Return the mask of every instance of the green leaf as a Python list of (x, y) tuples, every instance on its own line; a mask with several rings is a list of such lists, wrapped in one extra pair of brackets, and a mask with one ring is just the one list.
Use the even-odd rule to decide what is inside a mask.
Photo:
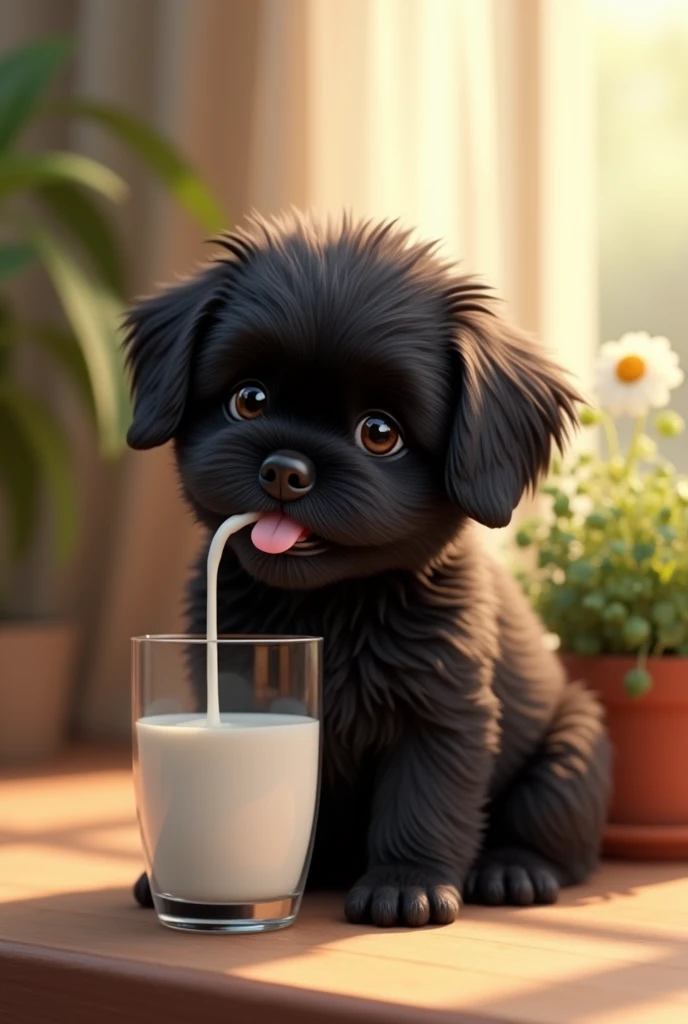
[(87, 187), (115, 202), (121, 202), (127, 195), (127, 186), (123, 179), (108, 167), (84, 155), (66, 152), (56, 151), (31, 155), (19, 154), (4, 155), (0, 160), (0, 199), (15, 192), (24, 192), (55, 182), (67, 182)]
[(32, 449), (15, 419), (0, 406), (0, 477), (9, 529), (9, 552), (12, 558), (18, 558), (26, 552), (34, 533), (38, 508), (38, 466)]
[(22, 271), (32, 264), (36, 260), (36, 255), (33, 249), (28, 245), (24, 243), (7, 243), (0, 246), (0, 280), (6, 279)]
[(569, 497), (561, 492), (555, 499), (553, 506), (553, 511), (556, 516), (567, 517), (571, 514)]
[(605, 607), (602, 614), (603, 619), (608, 622), (617, 625), (623, 622), (628, 616), (628, 611), (625, 605), (618, 601), (613, 601)]
[(650, 675), (644, 668), (637, 666), (626, 673), (623, 680), (625, 689), (629, 696), (636, 698), (641, 697), (651, 689), (652, 685), (652, 679)]
[(570, 562), (566, 569), (566, 578), (568, 582), (580, 585), (587, 585), (591, 583), (595, 573), (595, 567), (589, 560), (582, 558)]
[(32, 396), (18, 387), (15, 382), (0, 382), (0, 406), (8, 416), (12, 418), (17, 429), (21, 431), (39, 466), (43, 470), (50, 493), (55, 516), (55, 538), (58, 557), (64, 561), (73, 551), (76, 543), (78, 514), (76, 486), (69, 445), (57, 420)]
[(646, 641), (650, 635), (651, 629), (649, 622), (641, 616), (633, 616), (627, 619), (623, 626), (622, 631), (625, 640), (631, 647), (636, 648)]
[(609, 519), (608, 515), (604, 509), (597, 509), (588, 515), (585, 521), (586, 525), (595, 530), (603, 530), (607, 526)]
[(228, 217), (218, 201), (200, 177), (170, 143), (148, 125), (131, 115), (111, 106), (80, 100), (73, 100), (58, 104), (54, 109), (73, 116), (86, 118), (95, 121), (115, 136), (140, 158), (159, 178), (179, 204), (207, 231), (216, 232), (227, 225)]
[(653, 540), (638, 540), (633, 547), (633, 555), (637, 563), (640, 564), (653, 556), (657, 547)]
[(29, 235), (50, 277), (81, 348), (88, 370), (103, 454), (110, 456), (119, 454), (124, 446), (126, 430), (130, 420), (130, 405), (119, 336), (119, 326), (122, 310), (120, 302), (104, 284), (90, 278), (66, 250), (47, 233), (33, 226)]
[(588, 610), (600, 612), (605, 608), (605, 595), (597, 591), (596, 591), (585, 595), (582, 599), (581, 603), (582, 607)]
[(38, 197), (81, 244), (91, 259), (105, 283), (116, 292), (120, 293), (124, 292), (124, 278), (118, 245), (108, 222), (96, 203), (85, 191), (69, 182), (55, 182), (38, 187)]
[(9, 52), (0, 61), (0, 152), (7, 149), (27, 123), (41, 94), (63, 64), (72, 50), (71, 40), (56, 38), (43, 38)]

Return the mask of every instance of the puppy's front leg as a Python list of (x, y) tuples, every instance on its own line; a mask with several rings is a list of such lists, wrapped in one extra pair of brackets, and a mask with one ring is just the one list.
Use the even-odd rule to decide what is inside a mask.
[(374, 796), (369, 834), (369, 871), (351, 888), (346, 901), (346, 917), (353, 923), (371, 922), (379, 926), (441, 924), (451, 923), (458, 916), (462, 883), (478, 852), (482, 836), (485, 805), (497, 727), (494, 709), (473, 706), (467, 721), (454, 728), (414, 724), (381, 765)]

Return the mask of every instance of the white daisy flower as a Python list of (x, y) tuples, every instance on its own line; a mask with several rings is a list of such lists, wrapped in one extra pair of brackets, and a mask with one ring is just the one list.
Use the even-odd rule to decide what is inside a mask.
[(650, 408), (662, 408), (670, 402), (670, 390), (679, 386), (684, 381), (684, 375), (678, 364), (678, 356), (671, 348), (669, 341), (664, 337), (652, 337), (646, 332), (632, 332), (624, 335), (617, 341), (606, 342), (600, 348), (596, 368), (596, 392), (601, 407), (614, 417), (626, 415), (636, 417), (646, 414)]

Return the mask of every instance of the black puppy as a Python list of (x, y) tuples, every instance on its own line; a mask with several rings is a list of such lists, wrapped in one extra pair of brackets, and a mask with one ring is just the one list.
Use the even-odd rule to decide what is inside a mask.
[[(194, 277), (140, 304), (129, 315), (127, 344), (136, 401), (129, 443), (140, 450), (173, 440), (183, 489), (194, 514), (212, 531), (230, 514), (252, 511), (283, 515), (273, 554), (257, 548), (248, 529), (231, 538), (221, 566), (218, 599), (221, 632), (323, 635), (325, 639), (323, 789), (310, 885), (349, 888), (345, 912), (353, 922), (417, 925), (454, 921), (461, 899), (492, 904), (552, 903), (561, 886), (583, 881), (596, 863), (609, 790), (609, 748), (597, 702), (587, 690), (566, 683), (559, 661), (543, 644), (542, 629), (509, 574), (482, 551), (470, 521), (505, 527), (523, 493), (534, 485), (575, 418), (576, 392), (540, 349), (500, 319), (486, 287), (458, 273), (393, 225), (344, 222), (337, 232), (295, 217), (288, 221), (262, 222), (220, 239), (225, 253)], [(190, 587), (189, 631), (205, 632), (205, 552)], [(140, 902), (151, 902), (145, 875), (136, 886)]]

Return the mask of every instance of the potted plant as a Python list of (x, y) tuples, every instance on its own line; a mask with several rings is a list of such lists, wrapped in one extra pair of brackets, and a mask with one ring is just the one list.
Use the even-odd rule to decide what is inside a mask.
[[(531, 568), (520, 573), (527, 595), (559, 646), (571, 677), (583, 679), (602, 696), (615, 749), (614, 789), (604, 849), (610, 855), (649, 857), (688, 857), (688, 480), (659, 454), (656, 441), (646, 433), (651, 410), (658, 409), (650, 426), (661, 441), (678, 436), (685, 427), (680, 415), (667, 408), (671, 390), (681, 384), (684, 376), (667, 339), (634, 332), (601, 347), (597, 366), (596, 395), (599, 408), (583, 408), (580, 418), (584, 426), (601, 428), (606, 441), (602, 455), (583, 451), (569, 464), (555, 463), (543, 490), (546, 514), (523, 525), (516, 543), (532, 551)], [(634, 419), (632, 437), (623, 451), (615, 421), (624, 415)]]
[[(78, 509), (69, 440), (52, 408), (20, 383), (15, 372), (16, 356), (21, 346), (35, 345), (59, 365), (91, 412), (103, 456), (111, 458), (122, 452), (130, 411), (118, 335), (126, 288), (121, 257), (104, 205), (125, 199), (127, 185), (113, 170), (94, 160), (73, 152), (23, 152), (16, 146), (22, 134), (36, 116), (70, 116), (93, 119), (136, 153), (175, 197), (207, 230), (216, 231), (225, 218), (208, 190), (171, 146), (143, 123), (110, 106), (74, 100), (49, 109), (41, 105), (45, 91), (70, 54), (69, 41), (43, 38), (0, 58), (0, 494), (3, 516), (3, 535), (0, 545), (3, 574), (25, 554), (33, 539), (39, 505), (44, 489), (49, 496), (56, 558), (69, 559), (78, 537)], [(11, 589), (6, 582), (0, 590), (0, 761), (42, 757), (54, 751), (63, 735), (69, 701), (75, 634), (73, 623), (18, 620), (12, 613)], [(65, 318), (59, 323), (38, 322), (11, 301), (8, 284), (37, 263), (43, 267), (60, 301)]]

